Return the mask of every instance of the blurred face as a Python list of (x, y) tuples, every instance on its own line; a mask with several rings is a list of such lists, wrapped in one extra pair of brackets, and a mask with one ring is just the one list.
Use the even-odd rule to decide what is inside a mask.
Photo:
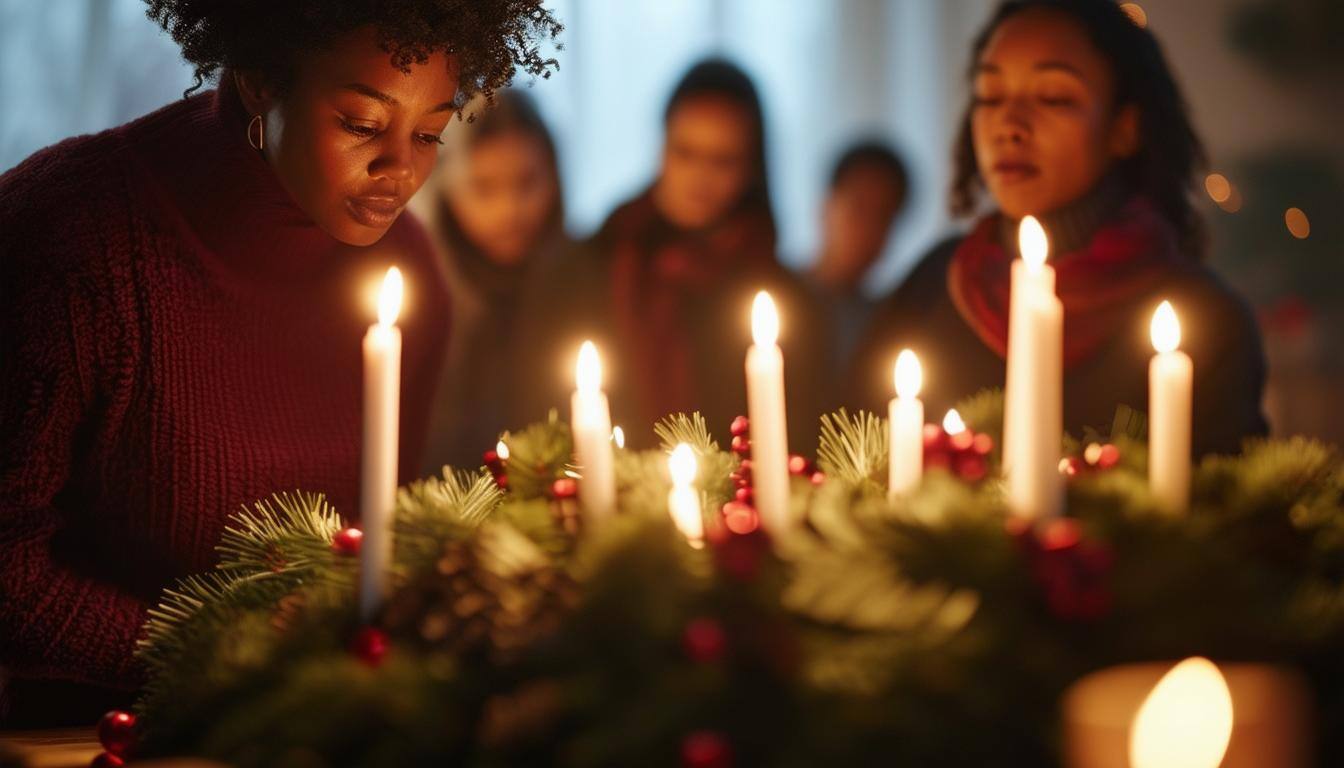
[(1134, 154), (1137, 145), (1137, 112), (1131, 105), (1115, 108), (1113, 76), (1106, 60), (1090, 41), (1083, 27), (1065, 14), (1047, 9), (1034, 9), (1011, 16), (994, 31), (977, 64), (971, 120), (972, 137), (979, 172), (1002, 212), (1014, 218), (1051, 212), (1085, 195), (1118, 159)]
[(513, 131), (489, 137), (472, 146), (458, 162), (458, 168), (445, 176), (445, 192), (449, 205), (469, 241), (495, 262), (506, 265), (520, 264), (536, 248), (557, 202), (558, 184), (548, 152), (536, 137), (520, 131)]
[(882, 252), (892, 225), (904, 202), (904, 189), (892, 177), (890, 172), (880, 167), (859, 165), (845, 172), (831, 190), (823, 207), (823, 239), (821, 271), (838, 284), (850, 286), (858, 283)]
[(457, 89), (457, 67), (454, 59), (438, 52), (406, 74), (393, 67), (388, 54), (379, 48), (373, 29), (363, 29), (342, 38), (326, 49), (302, 58), (286, 88), (281, 92), (255, 75), (240, 74), (239, 83), (245, 106), (251, 114), (262, 114), (265, 125), (264, 153), (286, 190), (310, 219), (336, 239), (351, 245), (368, 245), (378, 241), (401, 213), (407, 201), (422, 184), (434, 166), (440, 135), (453, 113), (452, 103)]
[(661, 213), (670, 221), (680, 227), (694, 229), (713, 225), (737, 204), (747, 189), (755, 172), (754, 159), (756, 152), (753, 121), (747, 110), (730, 100), (713, 96), (690, 97), (676, 107), (667, 120), (666, 135), (661, 173), (654, 189), (654, 200)]

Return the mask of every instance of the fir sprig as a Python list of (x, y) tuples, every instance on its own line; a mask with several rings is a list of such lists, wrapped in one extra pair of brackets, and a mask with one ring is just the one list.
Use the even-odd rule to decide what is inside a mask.
[(818, 455), (818, 465), (826, 475), (856, 485), (885, 486), (883, 474), (887, 468), (889, 445), (886, 421), (863, 410), (852, 416), (843, 408), (832, 414), (821, 416)]
[(490, 517), (504, 497), (493, 477), (486, 471), (461, 471), (445, 467), (442, 477), (416, 481), (398, 491), (394, 529), (397, 561), (402, 568), (413, 571), (423, 568), (440, 555), (444, 541), (463, 537)]

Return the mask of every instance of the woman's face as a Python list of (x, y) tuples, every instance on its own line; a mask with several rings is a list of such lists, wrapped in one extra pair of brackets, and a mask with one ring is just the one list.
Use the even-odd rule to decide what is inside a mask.
[(1104, 175), (1116, 159), (1134, 154), (1137, 142), (1137, 110), (1130, 105), (1115, 108), (1113, 75), (1106, 60), (1090, 41), (1083, 26), (1066, 15), (1046, 8), (1020, 12), (1004, 21), (992, 35), (978, 61), (973, 85), (972, 136), (979, 173), (1004, 214), (1014, 218), (1051, 212), (1086, 194)]
[(441, 51), (405, 73), (392, 66), (389, 54), (379, 47), (374, 31), (368, 27), (345, 36), (326, 49), (302, 58), (283, 92), (243, 74), (239, 82), (245, 105), (251, 114), (262, 114), (265, 122), (265, 155), (289, 194), (317, 225), (343, 243), (362, 246), (378, 242), (434, 167), (440, 135), (452, 115), (457, 86), (457, 63)]
[(661, 173), (654, 187), (655, 202), (662, 215), (677, 226), (688, 229), (698, 229), (714, 224), (737, 204), (747, 189), (755, 172), (753, 166), (756, 153), (753, 121), (747, 110), (730, 100), (715, 96), (693, 96), (680, 103), (668, 117)]
[(515, 130), (488, 137), (471, 146), (462, 158), (454, 159), (454, 166), (444, 178), (446, 198), (467, 239), (489, 258), (499, 264), (512, 265), (520, 263), (534, 251), (555, 209), (558, 195), (558, 183), (549, 153), (537, 137), (523, 131)]

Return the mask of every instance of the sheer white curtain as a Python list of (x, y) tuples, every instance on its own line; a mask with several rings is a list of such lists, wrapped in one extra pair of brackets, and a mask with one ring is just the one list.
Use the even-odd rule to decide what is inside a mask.
[[(886, 137), (906, 156), (914, 174), (914, 197), (887, 259), (873, 276), (872, 288), (886, 287), (947, 225), (944, 208), (949, 148), (963, 92), (961, 77), (968, 37), (986, 13), (991, 0), (552, 0), (551, 4), (566, 26), (560, 72), (530, 88), (558, 135), (572, 228), (580, 234), (590, 231), (616, 205), (646, 184), (656, 168), (664, 100), (681, 73), (699, 57), (718, 53), (739, 62), (756, 80), (765, 102), (773, 194), (782, 232), (782, 257), (794, 267), (807, 264), (815, 247), (818, 209), (831, 163), (847, 142), (860, 137)], [(192, 80), (172, 41), (145, 18), (142, 0), (0, 0), (0, 170), (11, 167), (35, 150), (66, 137), (114, 126), (177, 98)]]

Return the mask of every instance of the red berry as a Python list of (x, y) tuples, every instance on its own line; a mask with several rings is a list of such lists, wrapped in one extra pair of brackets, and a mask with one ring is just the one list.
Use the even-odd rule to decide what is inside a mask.
[(810, 482), (815, 486), (820, 486), (826, 481), (826, 475), (820, 471), (814, 471), (810, 476)]
[(730, 434), (735, 437), (740, 436), (747, 436), (749, 433), (749, 419), (745, 416), (739, 415), (731, 422), (730, 429)]
[(370, 666), (376, 667), (381, 664), (389, 649), (390, 642), (385, 632), (375, 627), (363, 627), (358, 632), (350, 644), (350, 651), (362, 661)]
[(497, 451), (492, 449), (484, 452), (483, 457), (483, 464), (488, 467), (493, 467), (501, 463)]
[(721, 625), (714, 619), (701, 617), (693, 620), (685, 627), (682, 638), (683, 649), (691, 660), (700, 663), (711, 663), (720, 659), (726, 647), (727, 637)]
[(737, 501), (733, 501), (725, 503), (722, 510), (725, 526), (732, 532), (736, 534), (746, 534), (756, 530), (759, 525), (759, 519), (756, 510), (747, 504)]
[[(97, 727), (97, 734), (100, 745), (114, 758), (125, 758), (135, 742), (134, 731), (137, 716), (128, 712), (117, 710), (113, 710), (106, 713), (101, 719)], [(120, 759), (113, 765), (120, 765)]]
[(554, 480), (551, 486), (551, 495), (556, 499), (567, 499), (574, 498), (578, 492), (578, 485), (575, 479), (568, 477), (564, 477)]
[(735, 500), (748, 505), (754, 505), (754, 489), (748, 486), (738, 488), (735, 492)]
[(509, 486), (508, 476), (502, 472), (493, 476), (498, 489), (507, 490)]
[(90, 768), (120, 768), (125, 765), (124, 761), (117, 756), (107, 752), (103, 752), (96, 756), (90, 763)]
[(686, 736), (682, 744), (682, 768), (732, 768), (732, 750), (726, 739), (720, 733), (704, 730), (694, 732)]
[(360, 551), (362, 542), (362, 530), (355, 527), (347, 527), (337, 532), (333, 538), (332, 545), (333, 550), (339, 554), (350, 556), (358, 555)]
[(987, 434), (983, 433), (975, 434), (972, 446), (972, 450), (979, 455), (986, 456), (992, 453), (994, 442), (992, 438)]
[(734, 453), (740, 456), (746, 456), (750, 454), (751, 444), (748, 437), (741, 435), (737, 435), (732, 438), (731, 444), (731, 448)]
[(788, 457), (788, 470), (791, 475), (800, 475), (809, 474), (809, 468), (810, 462), (806, 457), (795, 454)]
[(1097, 466), (1102, 469), (1111, 469), (1119, 463), (1121, 456), (1119, 449), (1114, 444), (1106, 444), (1102, 446), (1097, 462)]

